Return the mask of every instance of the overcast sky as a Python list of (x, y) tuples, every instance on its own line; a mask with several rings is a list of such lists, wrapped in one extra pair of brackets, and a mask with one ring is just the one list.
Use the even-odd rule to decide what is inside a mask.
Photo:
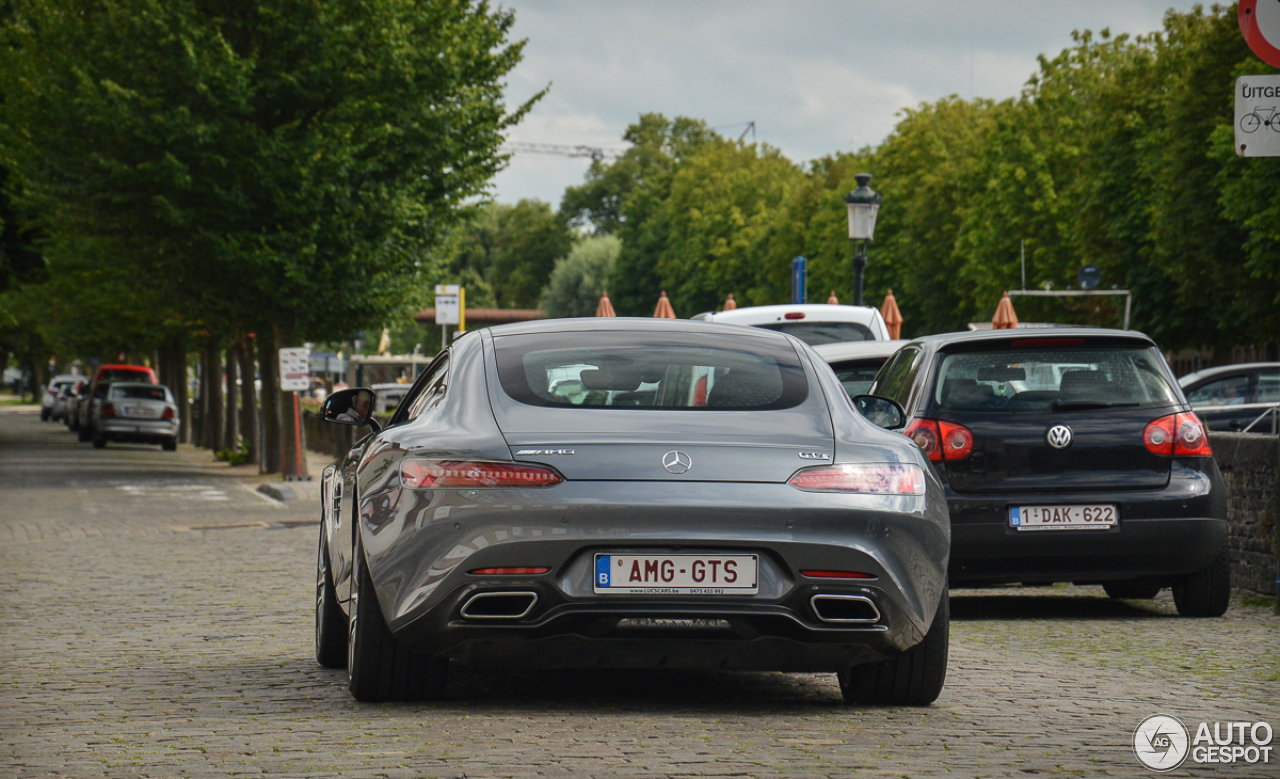
[[(948, 96), (1005, 98), (1015, 96), (1037, 68), (1037, 54), (1055, 54), (1070, 45), (1072, 30), (1111, 28), (1113, 33), (1147, 33), (1160, 29), (1167, 9), (1190, 10), (1191, 0), (796, 0), (508, 0), (502, 4), (516, 12), (513, 39), (527, 39), (524, 60), (508, 78), (507, 104), (515, 106), (550, 83), (550, 91), (509, 135), (509, 141), (623, 148), (622, 133), (643, 112), (699, 118), (735, 139), (754, 120), (757, 140), (774, 145), (796, 163), (881, 142), (892, 129), (900, 109)], [(494, 182), (499, 203), (534, 197), (558, 206), (565, 187), (580, 184), (590, 160), (520, 152)]]

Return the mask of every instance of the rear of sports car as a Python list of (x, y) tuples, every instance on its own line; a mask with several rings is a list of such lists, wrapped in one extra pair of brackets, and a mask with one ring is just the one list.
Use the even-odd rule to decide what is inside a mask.
[(1229, 596), (1224, 489), (1203, 424), (1182, 401), (1158, 349), (1143, 336), (1112, 331), (1081, 331), (1066, 335), (1056, 333), (1022, 334), (1000, 339), (983, 336), (957, 340), (936, 352), (925, 382), (925, 398), (905, 432), (922, 447), (946, 482), (954, 532), (951, 581), (956, 584), (1076, 582), (1104, 584), (1114, 597), (1151, 597), (1164, 587), (1173, 587), (1180, 612), (1203, 617), (1223, 613)]
[(483, 374), (453, 377), (451, 402), (487, 405), (504, 446), (503, 457), (483, 457), (433, 442), (430, 430), (367, 454), (364, 470), (380, 474), (362, 485), (361, 521), (364, 552), (387, 625), (396, 640), (422, 656), (486, 667), (607, 667), (712, 668), (840, 672), (850, 701), (928, 704), (941, 689), (946, 659), (946, 568), (950, 536), (941, 487), (911, 443), (857, 418), (833, 377), (817, 372), (806, 349), (787, 337), (732, 328), (680, 325), (588, 329), (530, 325), (496, 329), (473, 342), (484, 349)]

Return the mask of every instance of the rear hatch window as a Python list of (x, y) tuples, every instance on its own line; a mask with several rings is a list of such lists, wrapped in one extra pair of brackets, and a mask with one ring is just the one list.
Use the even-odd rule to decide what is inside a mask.
[(164, 387), (156, 385), (141, 386), (136, 385), (128, 386), (113, 386), (111, 392), (112, 398), (166, 401), (166, 392)]
[(686, 410), (777, 410), (795, 407), (808, 396), (807, 381), (794, 349), (783, 340), (688, 334), (645, 334), (642, 338), (633, 333), (560, 334), (552, 336), (526, 335), (495, 337), (498, 373), (505, 394), (522, 403), (536, 406), (583, 409)]
[(787, 321), (757, 325), (762, 328), (786, 333), (798, 338), (811, 346), (823, 344), (847, 342), (872, 341), (876, 339), (869, 328), (859, 323), (843, 321)]

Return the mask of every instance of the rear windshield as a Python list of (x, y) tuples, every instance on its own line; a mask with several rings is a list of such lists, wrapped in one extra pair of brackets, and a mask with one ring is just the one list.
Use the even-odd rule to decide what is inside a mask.
[(934, 407), (954, 411), (1023, 412), (1062, 411), (1124, 406), (1167, 405), (1177, 402), (1177, 395), (1165, 377), (1160, 355), (1153, 349), (1123, 348), (1078, 349), (1027, 349), (946, 354), (941, 364), (932, 397)]
[(519, 402), (537, 406), (575, 408), (622, 408), (642, 410), (773, 410), (793, 407), (808, 397), (807, 381), (794, 349), (787, 343), (756, 337), (661, 333), (559, 333), (504, 336), (495, 338), (498, 372), (504, 392)]
[(111, 393), (112, 398), (135, 399), (166, 401), (166, 396), (165, 388), (157, 385), (144, 386), (140, 385), (126, 385), (124, 386), (112, 386)]
[(810, 345), (847, 342), (870, 341), (875, 339), (869, 328), (864, 325), (853, 322), (807, 321), (786, 321), (781, 322), (757, 325), (762, 328), (786, 333), (798, 338)]

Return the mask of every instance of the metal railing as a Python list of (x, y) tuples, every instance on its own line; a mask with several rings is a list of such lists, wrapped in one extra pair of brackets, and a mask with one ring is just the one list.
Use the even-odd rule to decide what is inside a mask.
[(1270, 433), (1273, 434), (1280, 432), (1280, 405), (1276, 405), (1264, 410), (1261, 414), (1240, 431), (1248, 433), (1257, 425), (1265, 419), (1270, 417)]

